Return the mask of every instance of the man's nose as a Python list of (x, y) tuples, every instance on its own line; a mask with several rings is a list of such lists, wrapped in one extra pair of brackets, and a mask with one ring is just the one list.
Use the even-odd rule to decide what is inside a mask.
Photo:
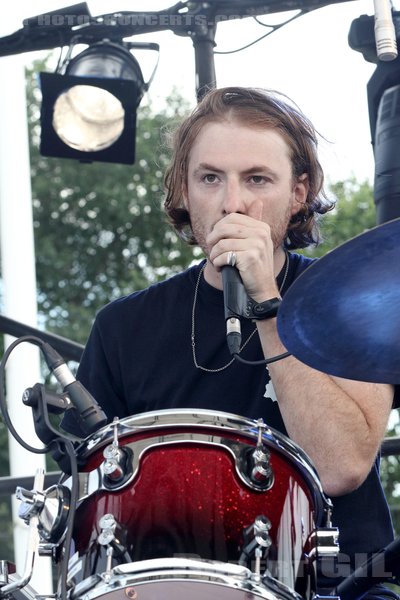
[(239, 213), (244, 214), (246, 210), (246, 206), (244, 197), (244, 193), (240, 186), (239, 182), (228, 182), (224, 190), (223, 209), (224, 214)]

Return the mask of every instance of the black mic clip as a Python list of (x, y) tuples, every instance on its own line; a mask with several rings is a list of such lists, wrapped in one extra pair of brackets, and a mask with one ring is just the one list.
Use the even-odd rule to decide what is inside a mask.
[(72, 407), (70, 401), (65, 394), (57, 394), (51, 391), (47, 390), (43, 384), (37, 383), (32, 387), (28, 388), (24, 391), (22, 399), (24, 405), (29, 406), (32, 410), (35, 431), (37, 436), (51, 454), (53, 458), (64, 473), (70, 474), (71, 470), (70, 463), (70, 458), (65, 450), (64, 444), (59, 432), (55, 430), (50, 421), (49, 414), (60, 415)]
[(41, 349), (44, 355), (47, 365), (61, 385), (64, 393), (72, 405), (80, 427), (85, 436), (90, 435), (102, 427), (107, 424), (107, 417), (95, 399), (84, 386), (80, 382), (76, 380), (63, 359), (49, 344), (43, 342)]

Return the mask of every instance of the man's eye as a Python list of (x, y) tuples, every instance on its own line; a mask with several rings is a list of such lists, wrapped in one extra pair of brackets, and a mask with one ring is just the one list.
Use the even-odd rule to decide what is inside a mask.
[(215, 182), (217, 178), (215, 174), (207, 174), (203, 176), (203, 181), (205, 181), (207, 183), (213, 183)]
[(251, 179), (252, 179), (253, 183), (258, 184), (264, 183), (265, 181), (265, 177), (260, 175), (253, 175)]

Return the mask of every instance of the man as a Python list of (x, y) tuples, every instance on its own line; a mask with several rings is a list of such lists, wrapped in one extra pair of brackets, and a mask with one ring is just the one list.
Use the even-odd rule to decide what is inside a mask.
[[(174, 134), (171, 165), (166, 175), (166, 212), (179, 233), (202, 248), (206, 260), (169, 280), (111, 303), (97, 315), (77, 376), (92, 393), (110, 418), (166, 408), (203, 408), (229, 412), (255, 419), (262, 418), (268, 425), (289, 436), (309, 455), (316, 467), (325, 493), (334, 499), (333, 523), (339, 527), (341, 552), (354, 564), (358, 553), (374, 553), (393, 539), (390, 518), (379, 481), (377, 456), (393, 404), (394, 387), (341, 379), (316, 371), (291, 356), (265, 367), (242, 364), (231, 357), (226, 345), (221, 270), (227, 263), (236, 265), (248, 295), (258, 304), (282, 296), (294, 280), (312, 261), (287, 250), (303, 247), (317, 240), (316, 217), (332, 208), (322, 194), (323, 176), (317, 155), (317, 137), (312, 125), (299, 110), (275, 94), (243, 88), (229, 88), (211, 91)], [(251, 362), (286, 352), (277, 332), (276, 317), (267, 314), (265, 319), (242, 323), (243, 344), (240, 355)], [(303, 299), (312, 303), (313, 297)]]

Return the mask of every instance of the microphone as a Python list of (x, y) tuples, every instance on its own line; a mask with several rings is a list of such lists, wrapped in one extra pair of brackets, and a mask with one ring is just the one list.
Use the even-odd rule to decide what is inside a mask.
[(239, 353), (241, 344), (241, 323), (239, 317), (245, 315), (248, 297), (238, 270), (236, 267), (229, 265), (224, 265), (221, 270), (223, 285), (224, 307), (224, 314), (226, 322), (226, 331), (228, 347), (232, 355)]
[(374, 26), (376, 46), (378, 58), (383, 61), (390, 61), (396, 59), (398, 54), (397, 49), (396, 33), (392, 17), (391, 4), (391, 0), (374, 0), (375, 22), (375, 26)]
[(105, 414), (94, 398), (79, 381), (77, 381), (63, 359), (48, 343), (44, 342), (41, 346), (47, 365), (63, 388), (63, 393), (67, 394), (73, 406), (76, 408), (81, 420), (81, 424), (88, 435), (96, 431), (107, 423), (107, 418)]

